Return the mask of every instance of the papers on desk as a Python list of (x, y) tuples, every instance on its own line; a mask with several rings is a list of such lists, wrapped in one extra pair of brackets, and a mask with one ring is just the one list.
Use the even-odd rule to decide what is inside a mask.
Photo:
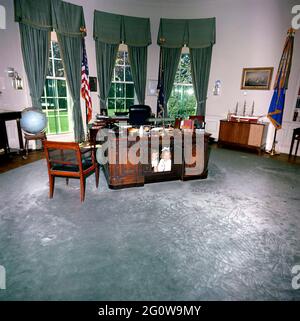
[(122, 119), (127, 120), (129, 119), (128, 116), (124, 115), (122, 115), (114, 117), (119, 120), (124, 120)]
[(106, 119), (108, 119), (110, 117), (108, 116), (97, 114), (96, 117), (97, 120)]
[(156, 132), (158, 132), (164, 129), (163, 127), (155, 127), (151, 129), (151, 131)]
[(127, 125), (120, 123), (115, 123), (115, 127), (116, 126), (122, 129), (123, 127), (123, 129), (132, 128), (132, 125)]

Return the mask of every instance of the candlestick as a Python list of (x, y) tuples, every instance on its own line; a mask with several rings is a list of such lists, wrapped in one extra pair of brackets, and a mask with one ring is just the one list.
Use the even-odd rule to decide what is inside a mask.
[(254, 114), (254, 101), (253, 101), (251, 113), (251, 116), (255, 115)]
[(243, 116), (245, 116), (246, 110), (246, 100), (244, 101), (243, 112)]
[(237, 101), (235, 111), (235, 115), (239, 114), (238, 113), (238, 103)]

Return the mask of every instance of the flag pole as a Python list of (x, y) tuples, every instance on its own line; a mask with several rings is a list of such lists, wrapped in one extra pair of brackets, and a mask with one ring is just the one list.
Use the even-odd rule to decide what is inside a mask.
[(89, 135), (88, 120), (88, 111), (87, 102), (85, 102), (85, 107), (86, 121), (86, 138), (88, 142), (89, 139)]
[(276, 151), (276, 145), (277, 141), (276, 140), (277, 132), (277, 128), (275, 128), (275, 131), (273, 140), (272, 147), (270, 151), (267, 151), (268, 155), (269, 153), (271, 157), (272, 156), (279, 155), (280, 153)]

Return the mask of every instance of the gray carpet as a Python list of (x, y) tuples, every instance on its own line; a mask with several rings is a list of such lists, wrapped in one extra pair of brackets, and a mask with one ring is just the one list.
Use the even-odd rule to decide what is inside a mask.
[(81, 205), (79, 199), (79, 182), (73, 179), (68, 187), (63, 179), (57, 181), (53, 200), (48, 200), (48, 181), (45, 161), (39, 161), (0, 175), (1, 200), (0, 217), (0, 265), (5, 266), (7, 275), (7, 290), (0, 290), (0, 300), (300, 300), (300, 290), (293, 290), (291, 269), (296, 264), (300, 264), (300, 198), (299, 193), (300, 167), (246, 153), (228, 150), (217, 149), (212, 151), (208, 179), (186, 182), (175, 181), (148, 185), (144, 187), (115, 191), (109, 190), (102, 174), (100, 180), (100, 188), (96, 190), (93, 176), (87, 180), (86, 202)]

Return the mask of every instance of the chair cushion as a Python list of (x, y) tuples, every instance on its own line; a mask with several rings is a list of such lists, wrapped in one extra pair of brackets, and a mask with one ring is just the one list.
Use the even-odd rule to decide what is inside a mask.
[[(57, 164), (53, 164), (51, 168), (51, 170), (61, 171), (78, 172), (79, 172), (79, 166), (77, 165), (73, 165)], [(86, 158), (82, 160), (83, 170), (85, 170), (89, 168), (93, 165), (92, 160), (91, 158)]]

